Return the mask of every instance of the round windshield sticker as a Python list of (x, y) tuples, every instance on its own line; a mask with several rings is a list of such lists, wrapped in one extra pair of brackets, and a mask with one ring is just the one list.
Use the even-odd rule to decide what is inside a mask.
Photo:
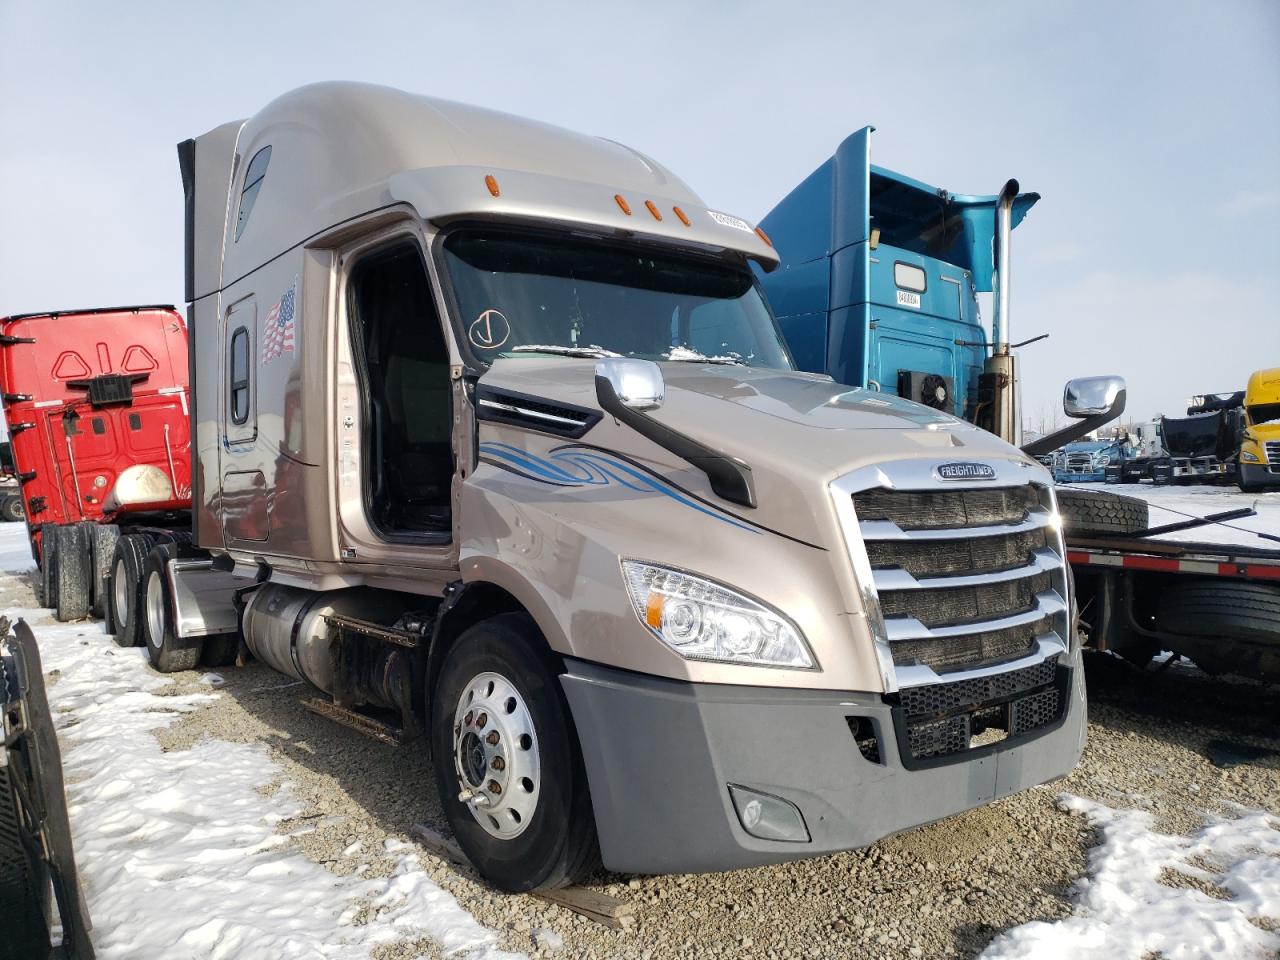
[(489, 309), (482, 312), (471, 324), (468, 331), (468, 335), (471, 343), (479, 349), (496, 349), (504, 345), (511, 333), (509, 322), (501, 312), (495, 309)]

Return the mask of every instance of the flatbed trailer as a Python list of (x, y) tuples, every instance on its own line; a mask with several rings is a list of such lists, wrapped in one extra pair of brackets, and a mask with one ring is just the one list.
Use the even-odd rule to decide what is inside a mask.
[(1271, 682), (1280, 680), (1280, 548), (1154, 539), (1150, 537), (1068, 537), (1067, 556), (1079, 589), (1081, 616), (1094, 649), (1114, 652), (1145, 665), (1156, 653), (1166, 649), (1188, 657), (1210, 673), (1229, 672)]

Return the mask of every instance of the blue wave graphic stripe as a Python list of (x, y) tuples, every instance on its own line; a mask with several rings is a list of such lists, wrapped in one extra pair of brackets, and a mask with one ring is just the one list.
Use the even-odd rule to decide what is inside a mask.
[(480, 453), (549, 483), (572, 487), (607, 486), (615, 483), (629, 491), (658, 493), (698, 512), (752, 533), (761, 533), (758, 529), (737, 520), (730, 515), (715, 510), (682, 493), (679, 489), (619, 459), (591, 450), (570, 450), (552, 454), (550, 458), (540, 457), (512, 445), (498, 442), (487, 442), (480, 445)]

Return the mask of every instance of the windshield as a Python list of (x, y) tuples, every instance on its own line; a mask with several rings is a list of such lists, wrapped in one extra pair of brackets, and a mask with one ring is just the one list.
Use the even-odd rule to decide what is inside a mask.
[(1247, 407), (1250, 423), (1256, 426), (1280, 422), (1280, 402), (1270, 404), (1257, 404)]
[(444, 241), (445, 258), (461, 315), (462, 331), (477, 359), (488, 364), (496, 358), (542, 352), (583, 356), (621, 356), (655, 360), (734, 362), (779, 369), (795, 369), (779, 329), (750, 271), (690, 256), (614, 244), (593, 239), (504, 230), (466, 228), (451, 233)]

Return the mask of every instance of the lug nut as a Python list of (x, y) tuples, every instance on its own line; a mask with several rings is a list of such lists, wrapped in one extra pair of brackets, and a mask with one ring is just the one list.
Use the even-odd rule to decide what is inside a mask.
[(487, 743), (492, 746), (496, 746), (499, 742), (500, 736), (497, 730), (493, 730), (485, 738)]
[(477, 718), (476, 722), (477, 728), (483, 729), (487, 723), (488, 718), (487, 713), (481, 712)]
[(488, 784), (488, 790), (495, 795), (501, 793), (502, 789), (496, 780), (491, 779)]
[(470, 726), (472, 723), (475, 715), (474, 711), (469, 711), (464, 718), (463, 722), (465, 726)]
[(505, 769), (505, 761), (501, 756), (496, 756), (491, 760), (491, 765), (494, 770), (501, 771)]

